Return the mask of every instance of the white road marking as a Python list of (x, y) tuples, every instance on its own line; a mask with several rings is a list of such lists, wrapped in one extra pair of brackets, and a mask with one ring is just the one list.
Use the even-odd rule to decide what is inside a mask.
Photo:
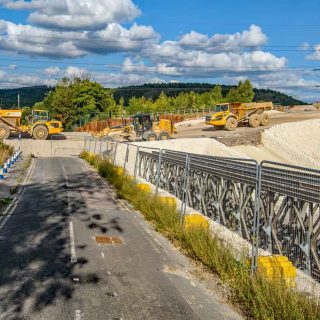
[(1, 224), (0, 225), (0, 232), (4, 226), (16, 208), (17, 206), (17, 198), (14, 198), (13, 202), (8, 206), (4, 212), (4, 218)]
[(75, 241), (74, 230), (73, 223), (71, 220), (69, 223), (70, 245), (71, 249), (71, 263), (77, 263), (77, 259), (75, 247)]
[(66, 183), (67, 190), (67, 194), (68, 210), (70, 214), (71, 209), (71, 205), (69, 192), (68, 187), (69, 189), (69, 183), (65, 168), (60, 158), (59, 159), (62, 169)]
[(76, 310), (75, 313), (75, 320), (84, 320), (84, 314), (80, 311), (82, 310)]
[[(15, 197), (14, 198), (12, 202), (6, 209), (3, 214), (4, 217), (0, 225), (0, 231), (1, 231), (17, 207), (18, 204), (20, 200)], [(22, 184), (22, 186), (25, 186), (26, 183), (30, 177), (32, 170), (33, 170), (35, 161), (32, 158), (31, 164), (28, 170), (28, 172)], [(22, 189), (18, 190), (21, 192), (20, 196), (22, 196), (25, 192), (26, 189), (24, 187), (22, 191)]]

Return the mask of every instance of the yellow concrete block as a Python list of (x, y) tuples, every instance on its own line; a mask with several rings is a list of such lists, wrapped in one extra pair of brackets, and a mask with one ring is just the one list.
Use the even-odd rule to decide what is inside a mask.
[(202, 215), (198, 214), (190, 214), (185, 217), (185, 227), (186, 229), (195, 228), (201, 228), (208, 229), (209, 227), (209, 223), (207, 219)]
[(279, 279), (282, 278), (282, 269), (281, 265), (277, 264), (273, 264), (273, 276), (275, 279)]
[(259, 274), (264, 277), (268, 279), (273, 279), (274, 275), (274, 270), (271, 264), (271, 262), (269, 267), (258, 267), (258, 274)]
[(160, 197), (160, 201), (170, 206), (172, 206), (176, 207), (176, 199), (172, 197)]
[(271, 262), (272, 264), (272, 257), (270, 256), (259, 256), (257, 260), (258, 267), (267, 267)]
[(284, 279), (295, 278), (296, 278), (297, 272), (296, 268), (293, 266), (289, 266), (287, 267), (282, 267), (282, 276)]
[(287, 262), (289, 261), (288, 257), (279, 255), (275, 255), (272, 257), (274, 261), (282, 263), (283, 262)]
[(149, 193), (151, 193), (151, 186), (148, 184), (139, 183), (138, 185), (137, 183), (137, 188), (138, 188), (143, 191)]

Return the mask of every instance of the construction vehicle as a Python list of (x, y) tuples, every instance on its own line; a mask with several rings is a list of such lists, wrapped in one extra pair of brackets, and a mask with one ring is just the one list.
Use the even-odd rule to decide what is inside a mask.
[(104, 136), (112, 136), (116, 138), (121, 138), (124, 140), (134, 141), (138, 140), (151, 141), (162, 140), (166, 140), (170, 139), (173, 135), (177, 133), (176, 129), (171, 120), (163, 119), (158, 119), (152, 120), (150, 114), (139, 114), (133, 117), (132, 123), (104, 129), (101, 135)]
[(50, 120), (49, 112), (45, 110), (33, 110), (25, 115), (25, 110), (21, 109), (13, 110), (4, 110), (0, 109), (0, 139), (8, 139), (11, 133), (27, 133), (32, 137), (37, 140), (46, 140), (49, 135), (62, 133), (63, 129), (62, 122), (55, 120)]
[(224, 129), (229, 131), (233, 131), (237, 128), (239, 124), (244, 124), (249, 126), (255, 128), (259, 126), (267, 126), (270, 120), (269, 115), (264, 111), (272, 110), (273, 106), (272, 102), (265, 102), (261, 103), (227, 103), (217, 104), (215, 108), (215, 113), (206, 117), (206, 124), (213, 125), (216, 130), (220, 130)]

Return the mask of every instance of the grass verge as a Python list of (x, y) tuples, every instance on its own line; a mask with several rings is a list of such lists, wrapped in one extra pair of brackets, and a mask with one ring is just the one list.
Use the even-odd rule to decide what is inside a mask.
[(14, 153), (14, 148), (11, 146), (4, 144), (1, 140), (0, 142), (0, 165), (3, 166), (4, 164), (11, 155), (12, 157), (13, 151)]
[(240, 307), (245, 317), (249, 319), (266, 320), (320, 320), (320, 309), (316, 300), (289, 288), (282, 281), (267, 280), (257, 276), (252, 276), (245, 260), (237, 261), (229, 250), (223, 245), (219, 239), (212, 237), (206, 229), (198, 228), (186, 229), (180, 226), (179, 219), (179, 214), (174, 206), (164, 203), (159, 197), (138, 188), (134, 180), (109, 162), (84, 151), (80, 156), (97, 169), (99, 174), (117, 188), (118, 196), (128, 201), (138, 210), (154, 225), (156, 229), (180, 247), (187, 254), (194, 259), (202, 263), (208, 270), (217, 274), (226, 282), (231, 289), (232, 295), (231, 300)]

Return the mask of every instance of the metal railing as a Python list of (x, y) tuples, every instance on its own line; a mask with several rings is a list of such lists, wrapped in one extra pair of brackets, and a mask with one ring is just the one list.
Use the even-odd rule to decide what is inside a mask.
[(139, 177), (156, 186), (156, 190), (163, 189), (181, 200), (181, 218), (183, 219), (186, 207), (190, 207), (229, 229), (251, 243), (252, 249), (252, 270), (256, 269), (259, 249), (263, 249), (271, 254), (279, 254), (287, 256), (296, 267), (320, 282), (320, 171), (276, 162), (265, 161), (260, 164), (253, 160), (210, 156), (144, 147), (144, 146), (107, 140), (89, 138), (84, 145), (85, 150), (102, 156), (115, 164), (124, 168), (135, 177)]

